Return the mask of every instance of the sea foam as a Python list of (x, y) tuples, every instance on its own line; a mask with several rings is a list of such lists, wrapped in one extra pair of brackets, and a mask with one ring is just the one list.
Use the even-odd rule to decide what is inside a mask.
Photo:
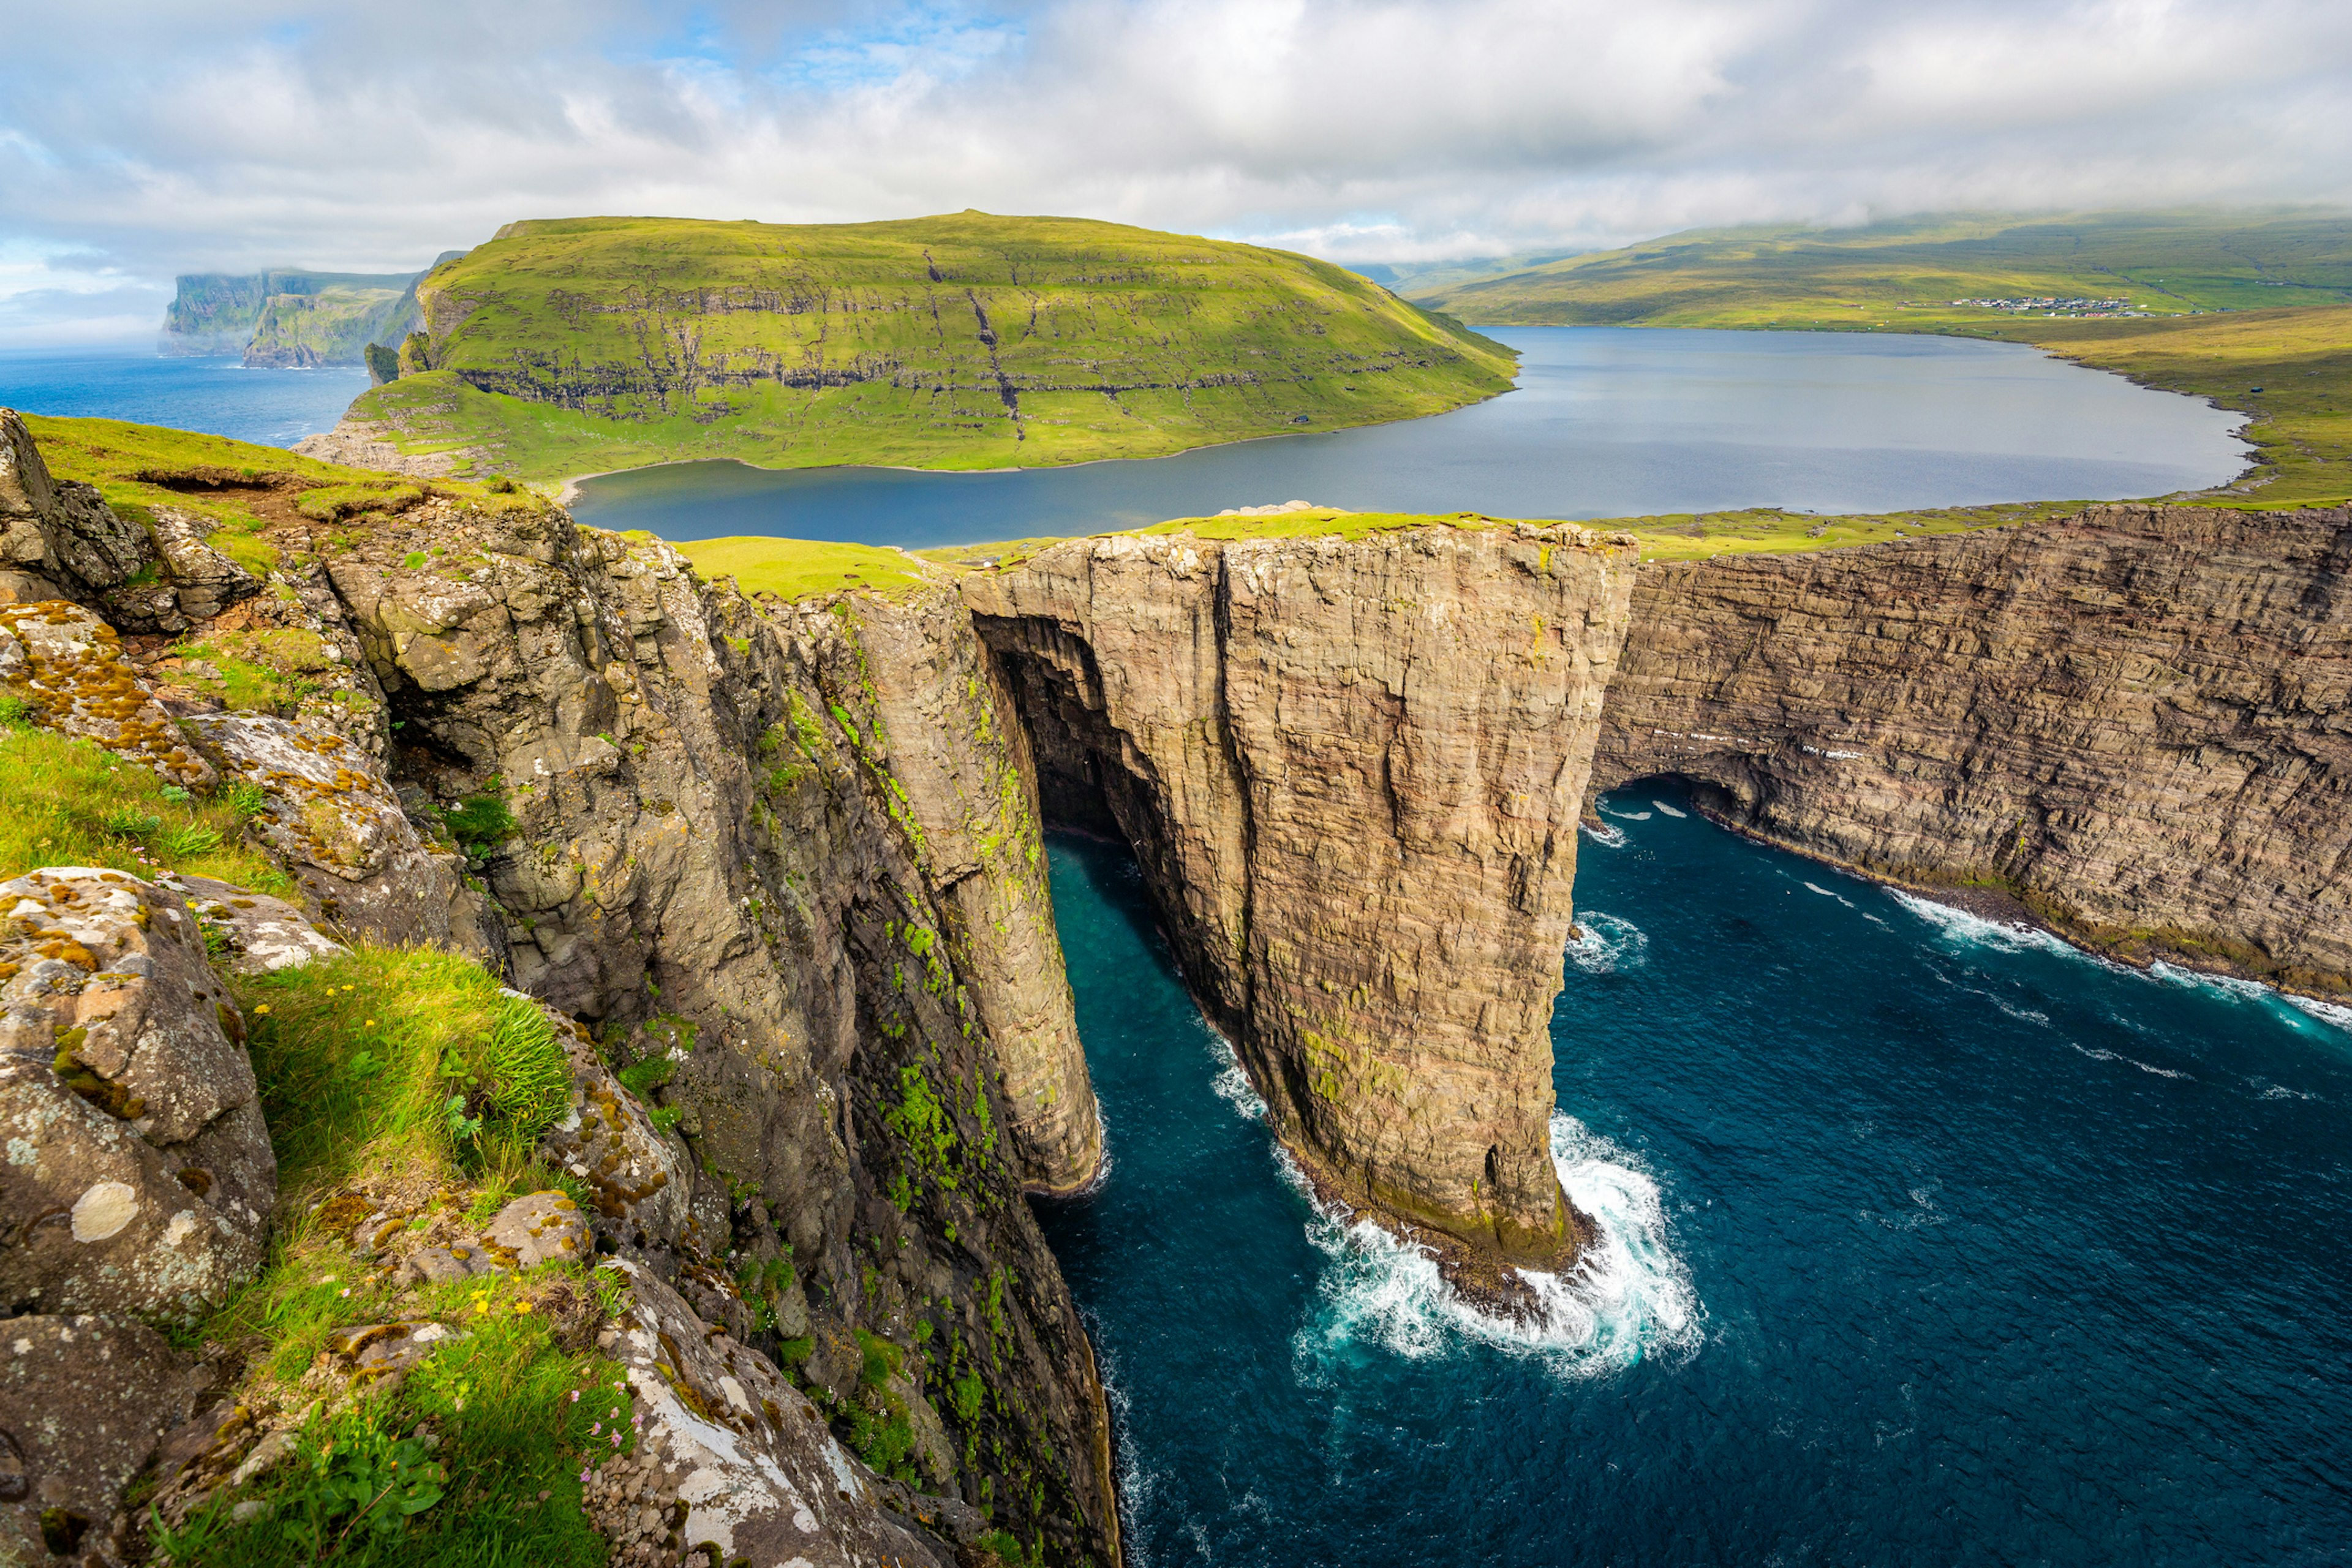
[(1580, 970), (1589, 973), (1616, 973), (1639, 967), (1645, 962), (1649, 938), (1630, 921), (1604, 913), (1588, 910), (1578, 917), (1578, 935), (1566, 945), (1566, 958)]
[(1309, 1239), (1329, 1259), (1318, 1281), (1318, 1304), (1293, 1342), (1297, 1354), (1310, 1362), (1330, 1362), (1373, 1346), (1413, 1360), (1444, 1354), (1473, 1342), (1536, 1359), (1562, 1379), (1583, 1379), (1622, 1369), (1646, 1358), (1684, 1357), (1695, 1352), (1704, 1340), (1704, 1313), (1686, 1268), (1672, 1247), (1658, 1185), (1633, 1155), (1563, 1112), (1551, 1119), (1551, 1155), (1563, 1186), (1578, 1208), (1595, 1222), (1598, 1235), (1570, 1270), (1559, 1274), (1522, 1271), (1538, 1303), (1532, 1321), (1490, 1316), (1469, 1305), (1444, 1281), (1432, 1255), (1369, 1220), (1321, 1205), (1285, 1155), (1285, 1173), (1317, 1208)]

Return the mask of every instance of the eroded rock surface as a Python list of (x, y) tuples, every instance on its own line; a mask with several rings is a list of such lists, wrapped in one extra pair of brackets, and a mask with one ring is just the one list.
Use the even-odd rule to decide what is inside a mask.
[(28, 604), (0, 605), (0, 690), (22, 699), (41, 726), (94, 742), (131, 762), (146, 765), (166, 781), (186, 787), (207, 787), (216, 780), (213, 767), (186, 740), (122, 653), (117, 631), (93, 612), (61, 598)]
[(1576, 1247), (1580, 1228), (1549, 1163), (1550, 1015), (1570, 922), (1576, 821), (1605, 683), (1625, 630), (1633, 552), (1579, 528), (1416, 529), (1362, 537), (1212, 542), (1188, 535), (1078, 540), (965, 581), (964, 595), (1022, 699), (1050, 816), (1112, 825), (1135, 847), (1194, 992), (1242, 1053), (1281, 1133), (1328, 1191), (1512, 1260), (1557, 1264)]
[(104, 1312), (153, 1318), (187, 1318), (256, 1271), (276, 1199), (276, 1168), (236, 1006), (212, 973), (197, 924), (179, 899), (118, 871), (57, 867), (0, 884), (0, 1118), (9, 1153), (0, 1171), (0, 1300), (12, 1311)]
[(337, 925), (382, 942), (452, 944), (451, 905), (459, 893), (457, 858), (423, 842), (373, 757), (341, 733), (257, 713), (208, 713), (184, 721), (225, 776), (260, 790), (266, 809), (255, 821), (263, 838), (293, 873), (305, 894)]
[(190, 1371), (158, 1332), (142, 1324), (89, 1315), (31, 1314), (0, 1321), (0, 1562), (27, 1564), (58, 1562), (108, 1564), (127, 1560), (130, 1522), (120, 1509), (122, 1490), (147, 1465), (166, 1432), (186, 1421), (193, 1386)]
[(2269, 512), (2105, 506), (2061, 521), (1797, 556), (1741, 555), (1642, 567), (1631, 634), (1608, 700), (1592, 776), (1595, 792), (1651, 773), (1688, 778), (1710, 812), (1759, 835), (1881, 878), (1934, 887), (1976, 883), (2007, 890), (2070, 935), (2130, 957), (2172, 956), (2332, 994), (2352, 986), (2352, 510)]

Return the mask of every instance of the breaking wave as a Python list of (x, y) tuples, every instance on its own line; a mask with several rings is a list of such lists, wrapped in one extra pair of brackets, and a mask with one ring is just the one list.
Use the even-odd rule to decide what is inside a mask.
[(1628, 842), (1623, 831), (1607, 824), (1580, 823), (1580, 828), (1587, 836), (1606, 847), (1614, 848), (1622, 847)]
[[(1356, 1347), (1376, 1347), (1413, 1360), (1448, 1353), (1467, 1341), (1535, 1359), (1566, 1380), (1599, 1376), (1651, 1358), (1687, 1357), (1704, 1342), (1704, 1311), (1685, 1266), (1673, 1249), (1658, 1185), (1631, 1153), (1561, 1112), (1551, 1118), (1551, 1156), (1563, 1185), (1578, 1208), (1594, 1221), (1599, 1235), (1570, 1270), (1559, 1274), (1521, 1272), (1540, 1303), (1537, 1320), (1526, 1322), (1489, 1316), (1466, 1304), (1444, 1280), (1431, 1254), (1371, 1223), (1318, 1204), (1309, 1238), (1329, 1261), (1318, 1281), (1319, 1304), (1293, 1343), (1303, 1359), (1327, 1362)], [(1285, 1174), (1317, 1202), (1286, 1156)]]
[(1590, 973), (1615, 973), (1641, 966), (1645, 962), (1649, 938), (1631, 922), (1605, 913), (1588, 912), (1578, 918), (1578, 933), (1566, 946), (1566, 957), (1580, 970)]
[(1890, 888), (1886, 893), (1907, 910), (1934, 926), (1946, 940), (1958, 944), (1972, 943), (2011, 953), (2037, 950), (2063, 953), (2103, 963), (2108, 963), (2077, 949), (2052, 932), (2025, 923), (1992, 921), (1940, 902)]
[(1650, 804), (1658, 812), (1669, 817), (1680, 819), (1687, 816), (1687, 813), (1664, 802), (1654, 799)]

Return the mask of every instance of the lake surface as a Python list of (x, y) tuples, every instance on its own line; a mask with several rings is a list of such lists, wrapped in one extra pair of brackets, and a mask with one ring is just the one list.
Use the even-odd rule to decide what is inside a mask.
[(1128, 1533), (1139, 1565), (1729, 1564), (2306, 1564), (2352, 1562), (2352, 1034), (2258, 989), (2139, 973), (1855, 881), (1664, 810), (1638, 793), (1609, 800), (1619, 846), (1584, 842), (1576, 890), (1583, 929), (1556, 1015), (1557, 1153), (1567, 1187), (1609, 1237), (1599, 1272), (1572, 1284), (1562, 1330), (1532, 1343), (1451, 1310), (1427, 1263), (1319, 1216), (1283, 1168), (1244, 1081), (1180, 989), (1126, 853), (1089, 840), (1052, 841), (1053, 893), (1111, 1152), (1108, 1182), (1089, 1198), (1043, 1205), (1046, 1231), (1099, 1344), (1119, 1425)]
[(1297, 499), (1358, 510), (1477, 511), (1509, 517), (1589, 519), (1769, 505), (1835, 513), (2015, 500), (2134, 499), (2225, 482), (2244, 467), (2240, 416), (2011, 345), (1924, 336), (1588, 328), (1487, 329), (1523, 353), (1518, 388), (1472, 408), (1404, 423), (1228, 445), (1163, 458), (977, 475), (846, 468), (778, 472), (719, 462), (670, 465), (585, 481), (575, 514), (600, 528), (648, 530), (673, 541), (757, 533), (917, 547), (1091, 531)]
[(278, 447), (332, 427), (349, 404), (370, 384), (365, 368), (350, 366), (305, 370), (245, 369), (236, 357), (163, 358), (149, 353), (61, 353), (45, 352), (0, 354), (0, 405), (51, 416), (107, 417), (223, 436)]

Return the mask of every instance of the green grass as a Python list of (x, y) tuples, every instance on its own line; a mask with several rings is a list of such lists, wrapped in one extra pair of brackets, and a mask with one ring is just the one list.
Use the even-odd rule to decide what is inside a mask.
[(707, 581), (731, 575), (745, 595), (773, 594), (785, 600), (799, 600), (849, 590), (882, 597), (904, 595), (930, 579), (922, 563), (898, 551), (856, 544), (740, 536), (675, 544)]
[(278, 564), (280, 549), (264, 535), (274, 527), (292, 521), (305, 525), (398, 511), (434, 492), (455, 496), (489, 510), (542, 505), (535, 499), (463, 480), (439, 480), (427, 488), (407, 479), (325, 463), (282, 449), (223, 437), (114, 420), (27, 415), (25, 419), (53, 476), (91, 483), (127, 521), (151, 523), (155, 508), (167, 507), (203, 517), (215, 526), (206, 542), (258, 575)]
[[(1564, 323), (1930, 332), (2020, 342), (2164, 389), (2203, 397), (2252, 416), (2246, 434), (2259, 447), (2255, 468), (2231, 487), (2193, 498), (2209, 504), (2259, 508), (2338, 503), (2352, 497), (2352, 218), (2326, 216), (2177, 214), (2050, 218), (1934, 218), (1849, 230), (1756, 228), (1690, 233), (1438, 289), (1432, 300), (1482, 323)], [(2153, 314), (2145, 319), (2059, 319), (1952, 305), (1958, 297), (2117, 296)]]
[(1365, 424), (1440, 412), (1507, 389), (1514, 369), (1510, 352), (1340, 268), (1293, 253), (1090, 221), (967, 213), (898, 222), (817, 226), (614, 217), (519, 223), (421, 285), (432, 332), (430, 370), (369, 391), (352, 407), (413, 453), (466, 448), (497, 471), (541, 480), (682, 458), (732, 458), (776, 468), (862, 462), (976, 469), (1155, 455), (1247, 437)]
[[(326, 657), (326, 643), (318, 634), (299, 628), (218, 632), (205, 637), (184, 639), (170, 648), (170, 658), (181, 662), (156, 666), (149, 673), (159, 687), (173, 687), (216, 699), (234, 710), (290, 715), (303, 699), (322, 688), (321, 678), (338, 667)], [(202, 673), (192, 665), (204, 665), (215, 673)]]
[[(281, 1207), (268, 1266), (192, 1336), (243, 1351), (247, 1370), (238, 1397), (301, 1405), (312, 1395), (300, 1381), (339, 1329), (395, 1320), (435, 1319), (464, 1331), (411, 1372), (394, 1394), (367, 1394), (325, 1415), (295, 1458), (233, 1496), (224, 1492), (173, 1540), (177, 1560), (238, 1565), (316, 1560), (321, 1539), (339, 1542), (332, 1560), (387, 1563), (602, 1563), (606, 1552), (580, 1511), (580, 1467), (610, 1448), (587, 1430), (614, 1405), (629, 1416), (614, 1363), (558, 1342), (550, 1319), (609, 1289), (572, 1263), (403, 1293), (349, 1252), (352, 1199), (325, 1225), (313, 1213), (352, 1182), (412, 1194), (426, 1214), (458, 1210), (476, 1221), (517, 1194), (566, 1184), (532, 1157), (537, 1134), (563, 1107), (569, 1068), (541, 1010), (509, 995), (474, 960), (444, 951), (360, 945), (346, 956), (235, 983), (280, 1173)], [(443, 1473), (435, 1496), (400, 1530), (346, 1529), (359, 1515), (349, 1477), (373, 1464), (371, 1485), (390, 1482), (394, 1448), (423, 1422), (442, 1440), (428, 1458)], [(479, 1118), (478, 1137), (455, 1135), (451, 1095)], [(269, 1504), (267, 1517), (240, 1525), (228, 1510), (249, 1497)], [(427, 1456), (408, 1450), (412, 1475)]]
[(269, 893), (291, 894), (291, 884), (265, 856), (245, 843), (243, 826), (259, 802), (232, 789), (205, 799), (168, 790), (149, 768), (116, 758), (92, 742), (31, 727), (17, 709), (0, 706), (0, 878), (14, 878), (43, 866), (108, 867), (148, 879), (166, 869), (219, 879)]
[(2117, 297), (2158, 314), (2352, 302), (2352, 217), (2305, 213), (2182, 214), (2095, 214), (2029, 218), (1994, 215), (1937, 216), (1843, 230), (1783, 226), (1682, 232), (1619, 250), (1578, 256), (1504, 275), (1411, 290), (1421, 301), (1483, 324), (1609, 324), (1883, 328), (1895, 331), (2011, 320), (2003, 312), (1951, 306), (1959, 298)]

